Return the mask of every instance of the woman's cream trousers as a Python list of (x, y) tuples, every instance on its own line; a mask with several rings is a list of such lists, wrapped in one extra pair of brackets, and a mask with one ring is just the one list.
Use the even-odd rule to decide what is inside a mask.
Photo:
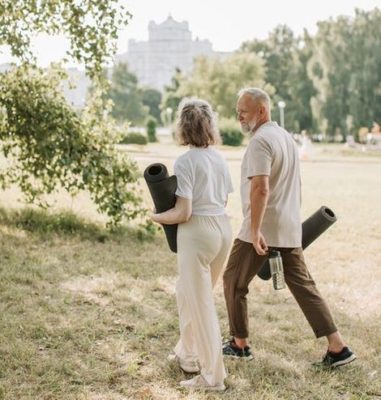
[(198, 361), (201, 368), (201, 375), (211, 386), (223, 383), (226, 374), (223, 362), (221, 334), (213, 297), (213, 288), (224, 266), (232, 242), (232, 232), (229, 217), (225, 215), (219, 216), (192, 216), (189, 221), (178, 226), (177, 240), (178, 250), (177, 256), (179, 275), (176, 288), (177, 302), (179, 314), (180, 332), (180, 339), (175, 348), (175, 352), (178, 357), (187, 361)]

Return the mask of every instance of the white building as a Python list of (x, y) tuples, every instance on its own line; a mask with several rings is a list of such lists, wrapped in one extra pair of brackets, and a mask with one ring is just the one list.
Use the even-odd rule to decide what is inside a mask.
[(177, 22), (170, 15), (165, 21), (159, 24), (152, 21), (148, 25), (149, 37), (148, 41), (137, 41), (131, 38), (128, 43), (128, 51), (116, 57), (116, 62), (124, 62), (128, 64), (129, 70), (136, 75), (141, 86), (147, 86), (162, 90), (167, 85), (169, 85), (176, 69), (179, 68), (182, 72), (187, 73), (191, 71), (195, 57), (202, 55), (208, 56), (221, 55), (218, 53), (214, 52), (210, 41), (206, 40), (192, 39), (192, 35), (187, 21)]
[[(131, 38), (128, 42), (128, 51), (115, 57), (116, 62), (126, 62), (130, 71), (137, 75), (139, 86), (146, 86), (162, 90), (170, 83), (177, 67), (184, 73), (191, 72), (195, 58), (201, 56), (225, 58), (231, 53), (214, 52), (210, 40), (192, 39), (192, 34), (187, 21), (177, 22), (170, 16), (163, 22), (158, 24), (152, 21), (148, 25), (149, 35), (148, 41), (137, 41)], [(87, 93), (91, 83), (85, 72), (75, 68), (67, 69), (68, 81), (63, 82), (62, 88), (65, 96), (72, 106), (76, 108), (82, 108), (85, 104)], [(10, 66), (4, 63), (0, 68), (0, 72), (7, 70)]]

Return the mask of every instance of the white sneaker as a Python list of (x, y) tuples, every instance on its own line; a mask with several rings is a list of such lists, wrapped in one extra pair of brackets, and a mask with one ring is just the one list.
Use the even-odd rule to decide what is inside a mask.
[(187, 373), (196, 373), (200, 372), (200, 369), (197, 362), (195, 361), (186, 361), (182, 359), (175, 354), (171, 354), (166, 358), (170, 361), (176, 361), (179, 365), (182, 370)]
[(206, 381), (201, 375), (198, 375), (193, 378), (188, 380), (185, 380), (180, 382), (180, 386), (184, 387), (188, 389), (200, 389), (210, 391), (225, 391), (226, 388), (224, 384), (222, 383), (218, 385), (210, 386)]

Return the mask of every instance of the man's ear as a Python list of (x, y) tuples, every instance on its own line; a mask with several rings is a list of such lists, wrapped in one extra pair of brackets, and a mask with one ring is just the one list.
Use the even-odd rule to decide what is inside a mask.
[(260, 117), (264, 117), (266, 114), (266, 110), (265, 106), (261, 104), (259, 108), (259, 113)]

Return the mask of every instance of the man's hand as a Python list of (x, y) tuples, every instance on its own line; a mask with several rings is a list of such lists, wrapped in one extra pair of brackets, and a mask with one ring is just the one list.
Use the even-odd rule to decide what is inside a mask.
[(258, 255), (262, 255), (262, 256), (266, 255), (268, 251), (268, 247), (265, 239), (262, 233), (260, 232), (256, 233), (258, 234), (253, 234), (253, 245)]
[(269, 193), (269, 176), (265, 175), (259, 175), (251, 178), (251, 190), (250, 194), (251, 212), (251, 229), (252, 235), (253, 245), (258, 255), (265, 256), (268, 249), (266, 241), (261, 231), (261, 227), (267, 204)]

